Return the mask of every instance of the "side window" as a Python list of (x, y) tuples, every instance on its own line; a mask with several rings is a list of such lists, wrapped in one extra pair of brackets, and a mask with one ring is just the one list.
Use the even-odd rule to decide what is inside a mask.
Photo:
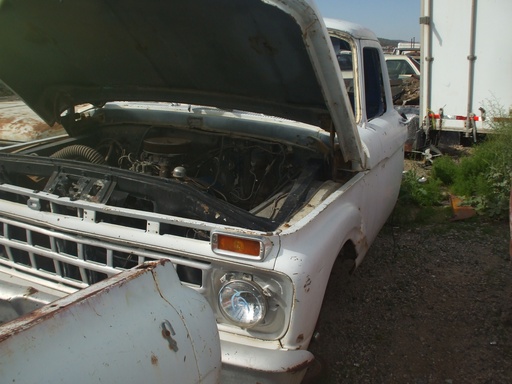
[(346, 41), (337, 37), (331, 36), (331, 42), (333, 46), (344, 81), (350, 101), (352, 106), (352, 110), (355, 111), (354, 88), (354, 78), (353, 57), (352, 50), (350, 44)]
[(415, 73), (413, 68), (409, 63), (404, 61), (404, 66), (403, 71), (402, 73), (406, 75), (414, 75)]
[(381, 115), (386, 111), (385, 90), (382, 73), (379, 51), (375, 48), (367, 47), (363, 49), (364, 81), (366, 100), (366, 108), (367, 118), (370, 119)]

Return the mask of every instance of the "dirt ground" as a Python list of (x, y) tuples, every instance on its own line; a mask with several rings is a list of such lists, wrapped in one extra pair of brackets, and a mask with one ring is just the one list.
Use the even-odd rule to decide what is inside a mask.
[(319, 337), (310, 346), (318, 361), (309, 383), (409, 383), (416, 384), (439, 383), (512, 383), (512, 271), (509, 249), (509, 222), (489, 222), (475, 217), (469, 220), (431, 224), (394, 225), (392, 218), (381, 232), (361, 265), (353, 274), (349, 275), (343, 265), (335, 266), (317, 328)]

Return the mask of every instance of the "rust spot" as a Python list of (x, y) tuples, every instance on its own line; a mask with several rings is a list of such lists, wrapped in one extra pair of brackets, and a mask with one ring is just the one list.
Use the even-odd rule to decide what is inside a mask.
[(147, 261), (133, 268), (135, 270), (145, 270), (152, 271), (156, 265), (164, 265), (171, 261), (168, 259), (158, 259), (160, 260), (152, 261)]
[(155, 366), (158, 366), (158, 357), (152, 353), (151, 356), (151, 364)]
[(37, 289), (31, 286), (26, 289), (26, 296), (28, 296), (38, 293), (36, 292), (40, 292)]
[(30, 117), (6, 117), (0, 114), (0, 126), (2, 134), (8, 140), (11, 135), (13, 140), (18, 141), (26, 141), (55, 135), (60, 132), (64, 132), (64, 129), (61, 125), (57, 124), (52, 127), (41, 121)]
[(297, 343), (302, 343), (304, 340), (304, 336), (305, 335), (301, 334), (297, 337)]
[(295, 366), (290, 367), (287, 371), (287, 372), (292, 373), (296, 372), (300, 372), (307, 368), (314, 360), (307, 360)]
[(0, 117), (0, 125), (6, 125), (12, 123), (14, 120), (14, 118), (10, 118)]
[(175, 336), (175, 332), (172, 326), (168, 320), (164, 320), (161, 325), (161, 332), (164, 339), (168, 341), (169, 347), (172, 350), (176, 352), (179, 350), (176, 340), (171, 336)]
[(208, 214), (209, 212), (209, 208), (210, 210), (209, 206), (208, 206), (205, 204), (201, 204), (201, 206), (203, 209), (205, 214)]
[(34, 122), (31, 126), (34, 132), (45, 132), (53, 128), (44, 123), (40, 122)]

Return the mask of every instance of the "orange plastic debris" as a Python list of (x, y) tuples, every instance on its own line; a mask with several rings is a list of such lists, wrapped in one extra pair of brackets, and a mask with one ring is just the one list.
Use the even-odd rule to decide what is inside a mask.
[(474, 208), (470, 206), (466, 206), (462, 205), (463, 201), (462, 199), (454, 195), (450, 195), (450, 201), (454, 215), (450, 220), (462, 220), (470, 218), (475, 216), (476, 212)]

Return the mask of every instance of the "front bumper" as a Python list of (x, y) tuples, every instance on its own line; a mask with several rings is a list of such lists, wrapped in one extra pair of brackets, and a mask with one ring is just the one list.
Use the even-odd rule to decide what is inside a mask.
[(244, 345), (223, 340), (221, 341), (222, 361), (221, 383), (226, 384), (253, 383), (266, 384), (300, 384), (308, 368), (314, 360), (314, 356), (309, 351), (303, 350), (271, 350), (253, 346)]

